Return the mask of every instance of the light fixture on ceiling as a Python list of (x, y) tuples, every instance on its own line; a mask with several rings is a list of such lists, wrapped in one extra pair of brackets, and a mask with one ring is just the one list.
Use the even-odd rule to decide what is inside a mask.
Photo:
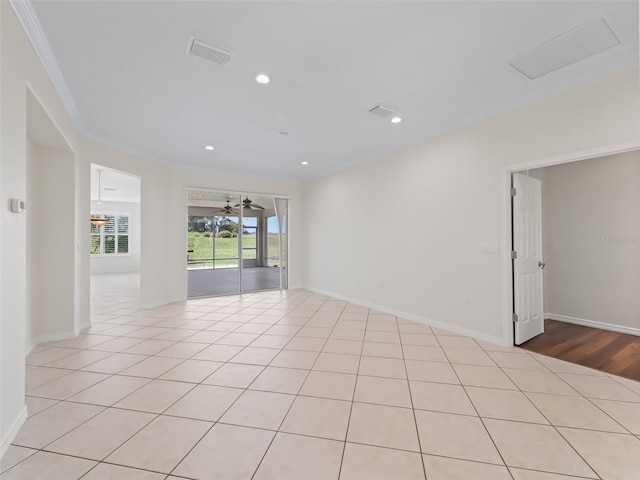
[(508, 62), (510, 66), (531, 80), (561, 69), (586, 59), (621, 44), (620, 40), (603, 17), (599, 19), (577, 27), (551, 39), (544, 43), (530, 50), (519, 55)]
[(285, 137), (289, 135), (288, 132), (284, 131), (281, 131), (280, 133), (279, 131), (277, 135), (281, 137)]
[(310, 163), (307, 161), (302, 161), (301, 164), (303, 165), (307, 165)]
[(91, 219), (90, 217), (91, 224), (96, 225), (94, 226), (100, 227), (106, 224), (108, 220), (106, 216), (101, 213), (101, 177), (102, 169), (97, 169), (98, 175), (98, 199), (97, 203), (98, 207), (98, 214), (91, 214)]
[(233, 208), (230, 204), (230, 200), (226, 200), (226, 205), (222, 207), (215, 210), (214, 209), (214, 213), (220, 213), (227, 216), (232, 215), (237, 215), (239, 212)]
[(270, 78), (267, 74), (261, 73), (255, 77), (256, 82), (260, 84), (267, 84), (270, 82)]
[(264, 210), (266, 209), (262, 206), (255, 203), (247, 197), (245, 197), (245, 199), (241, 201), (242, 205), (237, 203), (233, 208), (243, 207), (244, 210)]
[(402, 118), (398, 116), (394, 116), (391, 120), (391, 124), (392, 123), (396, 124), (402, 122)]
[(214, 146), (211, 145), (207, 145), (203, 148), (206, 148), (204, 149), (208, 151), (212, 151), (214, 150)]

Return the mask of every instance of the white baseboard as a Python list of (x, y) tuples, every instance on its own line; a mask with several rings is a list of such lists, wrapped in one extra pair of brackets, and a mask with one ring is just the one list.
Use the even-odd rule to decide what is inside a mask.
[(41, 335), (32, 339), (26, 346), (26, 354), (28, 355), (35, 347), (41, 343), (49, 342), (71, 338), (78, 336), (79, 331), (68, 331), (59, 333), (47, 334)]
[(2, 437), (2, 441), (0, 445), (0, 459), (4, 456), (11, 443), (26, 420), (28, 415), (27, 408), (25, 405), (7, 433)]
[(591, 320), (550, 313), (545, 313), (545, 318), (564, 322), (579, 325), (622, 333), (640, 336), (640, 328), (629, 327), (613, 324)]
[(153, 309), (161, 307), (175, 303), (181, 303), (186, 301), (189, 299), (186, 295), (183, 297), (166, 300), (161, 300), (153, 302), (143, 303), (141, 302), (139, 305), (140, 309), (147, 310)]
[(483, 341), (502, 346), (509, 346), (503, 338), (487, 335), (443, 322), (418, 316), (410, 313), (391, 308), (354, 298), (346, 296), (340, 294), (319, 289), (313, 287), (305, 286), (304, 289), (320, 294), (325, 295), (352, 303), (358, 305), (370, 308), (399, 317), (414, 321), (428, 326), (432, 326), (458, 334), (474, 338)]

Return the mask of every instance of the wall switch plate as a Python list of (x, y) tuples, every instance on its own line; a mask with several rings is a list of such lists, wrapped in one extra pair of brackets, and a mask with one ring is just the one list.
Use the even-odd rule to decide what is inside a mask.
[(26, 209), (26, 203), (23, 201), (19, 199), (11, 199), (11, 211), (14, 213), (18, 213), (22, 214), (25, 213)]

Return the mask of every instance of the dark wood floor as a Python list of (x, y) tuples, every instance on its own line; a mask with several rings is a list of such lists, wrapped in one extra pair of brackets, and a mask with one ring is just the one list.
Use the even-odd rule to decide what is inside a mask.
[(544, 333), (522, 344), (521, 348), (552, 357), (593, 368), (609, 373), (640, 381), (640, 337), (636, 336), (582, 326), (551, 320), (545, 320)]

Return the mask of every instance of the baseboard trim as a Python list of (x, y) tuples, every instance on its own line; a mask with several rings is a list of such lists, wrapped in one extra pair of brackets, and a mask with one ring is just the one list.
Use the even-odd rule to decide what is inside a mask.
[(640, 336), (640, 328), (629, 327), (591, 320), (562, 315), (551, 313), (545, 313), (545, 318), (583, 326), (591, 327), (606, 330), (638, 336)]
[(190, 299), (185, 295), (184, 297), (170, 299), (168, 300), (161, 300), (153, 302), (140, 303), (139, 305), (140, 309), (147, 310), (158, 308), (172, 304), (177, 303), (181, 303)]
[(47, 334), (41, 335), (33, 339), (27, 344), (26, 349), (27, 355), (38, 345), (41, 343), (49, 342), (71, 338), (76, 337), (79, 333), (79, 331), (68, 331), (59, 333)]
[(386, 313), (417, 322), (428, 326), (432, 326), (458, 334), (474, 338), (483, 341), (502, 346), (508, 346), (503, 338), (491, 336), (436, 320), (423, 317), (399, 310), (376, 304), (359, 299), (324, 290), (309, 286), (305, 286), (304, 289), (320, 294), (325, 295), (352, 303), (358, 305), (374, 309)]
[(3, 457), (12, 442), (20, 429), (26, 420), (28, 416), (28, 411), (25, 405), (7, 433), (3, 436), (1, 445), (0, 446), (0, 459)]

